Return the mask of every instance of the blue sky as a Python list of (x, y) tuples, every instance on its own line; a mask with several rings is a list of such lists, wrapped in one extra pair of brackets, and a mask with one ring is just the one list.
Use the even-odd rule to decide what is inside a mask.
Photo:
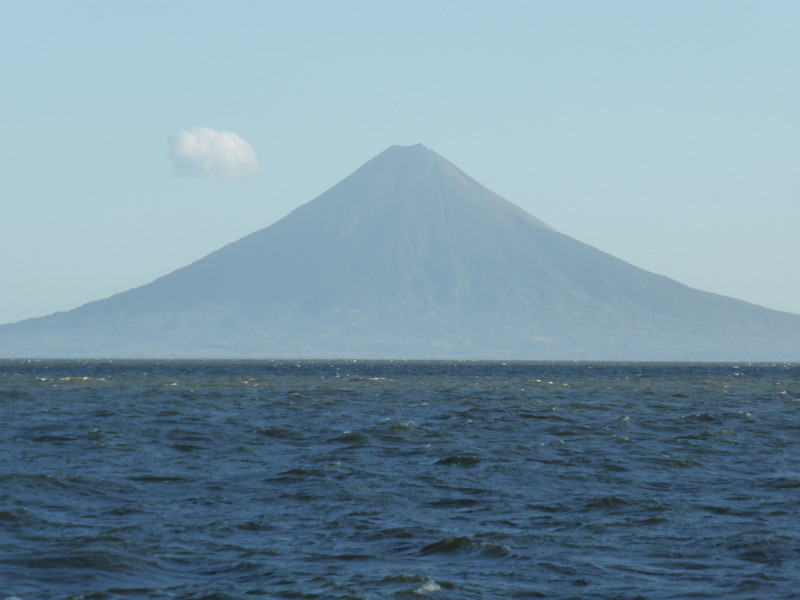
[[(326, 190), (387, 146), (420, 142), (444, 156), (485, 185), (565, 233), (630, 262), (698, 288), (800, 314), (800, 6), (797, 1), (448, 1), (124, 1), (38, 2), (6, 0), (0, 4), (0, 118), (3, 124), (0, 139), (0, 324), (66, 309), (148, 282), (274, 221)], [(260, 167), (235, 178), (216, 172), (176, 175), (168, 153), (170, 136), (197, 128), (233, 133), (253, 150)]]

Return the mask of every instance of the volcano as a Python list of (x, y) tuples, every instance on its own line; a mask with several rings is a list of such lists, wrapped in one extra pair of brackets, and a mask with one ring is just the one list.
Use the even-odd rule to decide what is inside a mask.
[(585, 360), (800, 360), (800, 315), (779, 312), (688, 287), (666, 277), (648, 272), (567, 236), (477, 183), (447, 160), (422, 145), (390, 147), (329, 190), (265, 229), (259, 230), (149, 284), (68, 311), (0, 327), (0, 357), (279, 358), (351, 358)]

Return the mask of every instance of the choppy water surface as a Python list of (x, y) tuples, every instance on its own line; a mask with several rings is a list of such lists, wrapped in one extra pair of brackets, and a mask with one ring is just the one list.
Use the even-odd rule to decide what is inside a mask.
[(627, 598), (799, 598), (800, 576), (800, 365), (656, 365), (638, 364), (327, 362), (106, 362), (0, 361), (0, 596), (33, 599), (202, 598)]

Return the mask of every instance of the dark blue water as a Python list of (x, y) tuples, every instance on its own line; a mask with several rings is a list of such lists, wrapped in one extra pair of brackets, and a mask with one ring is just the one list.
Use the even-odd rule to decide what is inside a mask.
[(0, 361), (0, 598), (40, 599), (413, 598), (469, 599), (800, 598), (800, 365), (326, 362), (104, 362)]

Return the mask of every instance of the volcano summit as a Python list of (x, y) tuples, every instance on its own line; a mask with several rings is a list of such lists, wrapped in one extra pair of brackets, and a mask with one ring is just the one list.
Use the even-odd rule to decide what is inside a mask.
[(666, 277), (650, 273), (564, 235), (476, 182), (448, 161), (421, 145), (389, 148), (323, 194), (277, 222), (149, 284), (65, 312), (0, 327), (0, 357), (419, 358), (657, 360), (800, 360), (800, 317), (687, 287)]

